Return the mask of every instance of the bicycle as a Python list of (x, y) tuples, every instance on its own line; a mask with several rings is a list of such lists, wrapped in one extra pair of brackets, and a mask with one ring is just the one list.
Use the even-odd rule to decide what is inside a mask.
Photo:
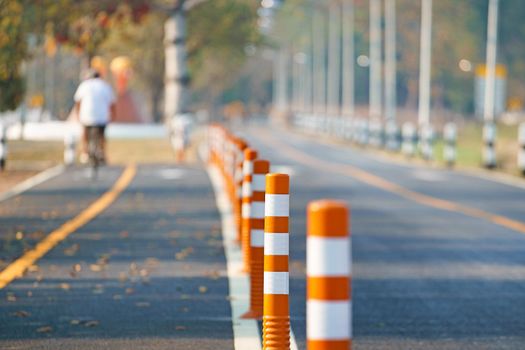
[(100, 166), (104, 164), (104, 158), (103, 151), (101, 147), (101, 143), (103, 135), (103, 128), (96, 126), (87, 126), (88, 142), (88, 157), (89, 161), (91, 178), (96, 179), (98, 175), (98, 170)]

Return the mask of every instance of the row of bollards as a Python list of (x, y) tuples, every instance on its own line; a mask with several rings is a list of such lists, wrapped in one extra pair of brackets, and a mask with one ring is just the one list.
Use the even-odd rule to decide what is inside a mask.
[[(257, 159), (257, 151), (218, 124), (209, 127), (208, 138), (209, 152), (208, 157), (210, 164), (218, 168), (223, 178), (235, 219), (237, 234), (243, 257), (243, 270), (249, 274), (250, 283), (249, 308), (242, 318), (262, 319), (262, 344), (264, 350), (290, 349), (289, 227), (290, 215), (290, 180), (289, 175), (270, 173), (270, 164), (267, 160)], [(348, 210), (343, 202), (322, 200), (310, 203), (307, 210), (308, 231), (307, 236), (307, 349), (312, 350), (328, 350), (351, 349), (351, 261)], [(238, 169), (242, 169), (242, 183), (238, 182)], [(240, 203), (237, 194), (241, 193)], [(242, 167), (237, 166), (242, 160)]]
[[(317, 133), (325, 133), (354, 142), (359, 145), (363, 146), (370, 145), (377, 148), (384, 148), (390, 151), (400, 151), (405, 155), (409, 157), (415, 156), (419, 150), (423, 158), (431, 161), (434, 157), (434, 143), (436, 138), (434, 128), (429, 124), (420, 126), (419, 130), (414, 124), (409, 122), (404, 123), (400, 129), (394, 120), (383, 123), (378, 119), (373, 119), (369, 120), (358, 118), (347, 119), (336, 117), (324, 117), (312, 115), (297, 114), (294, 120), (294, 124), (298, 127), (310, 132)], [(446, 133), (446, 128), (455, 128), (452, 123), (448, 123), (444, 130), (443, 135), (447, 146), (444, 150), (444, 158), (449, 165), (455, 164), (455, 157), (456, 133)], [(454, 147), (454, 151), (450, 152), (450, 147)], [(332, 128), (336, 128), (334, 132)]]
[[(296, 114), (294, 118), (294, 125), (308, 132), (317, 134), (327, 133), (353, 142), (362, 146), (369, 145), (379, 148), (384, 148), (390, 151), (399, 151), (407, 157), (414, 157), (419, 151), (424, 159), (431, 161), (434, 157), (434, 145), (436, 138), (436, 133), (431, 124), (422, 125), (418, 128), (411, 122), (402, 123), (401, 130), (394, 121), (388, 121), (383, 125), (379, 119), (372, 119), (331, 117), (307, 114)], [(456, 163), (457, 155), (457, 143), (458, 131), (455, 123), (450, 122), (445, 124), (442, 131), (443, 147), (443, 159), (450, 168)], [(495, 144), (496, 136), (496, 125), (492, 123), (484, 123), (482, 137), (483, 143), (483, 150), (482, 154), (483, 164), (486, 168), (496, 168), (496, 160)], [(519, 171), (525, 176), (525, 123), (520, 123), (518, 130), (518, 141), (519, 147), (517, 161)]]

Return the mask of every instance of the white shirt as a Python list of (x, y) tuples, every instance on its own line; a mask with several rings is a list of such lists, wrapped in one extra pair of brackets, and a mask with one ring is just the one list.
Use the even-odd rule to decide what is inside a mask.
[(79, 121), (80, 119), (81, 124), (89, 126), (96, 126), (108, 124), (110, 119), (110, 107), (115, 101), (115, 96), (110, 85), (102, 79), (98, 78), (93, 78), (84, 81), (80, 84), (74, 96), (75, 102), (80, 102)]

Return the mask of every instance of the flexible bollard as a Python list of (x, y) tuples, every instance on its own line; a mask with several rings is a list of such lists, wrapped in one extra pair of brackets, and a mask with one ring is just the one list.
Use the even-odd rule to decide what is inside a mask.
[(264, 237), (265, 215), (265, 204), (266, 176), (270, 168), (270, 163), (265, 160), (254, 160), (253, 165), (252, 192), (252, 200), (250, 214), (250, 219), (251, 223), (249, 240), (250, 248), (250, 310), (241, 317), (245, 318), (260, 319), (263, 315), (263, 292), (264, 270)]
[(240, 139), (236, 139), (235, 148), (235, 164), (233, 176), (234, 180), (234, 205), (235, 215), (237, 234), (237, 238), (238, 242), (241, 242), (242, 228), (242, 193), (243, 173), (244, 151), (248, 146), (244, 140)]
[(421, 126), (420, 132), (421, 134), (420, 141), (421, 153), (424, 159), (428, 161), (433, 159), (434, 151), (433, 153), (434, 136), (434, 132), (433, 128), (431, 124), (425, 124)]
[(489, 169), (492, 169), (496, 167), (496, 154), (495, 149), (496, 129), (496, 125), (492, 122), (486, 122), (483, 127), (483, 140), (484, 144), (483, 155), (483, 166)]
[(246, 273), (250, 271), (250, 244), (251, 222), (250, 214), (251, 210), (252, 194), (253, 162), (257, 157), (257, 152), (250, 148), (245, 148), (244, 153), (242, 191), (242, 198), (241, 215), (242, 219), (241, 236), (241, 243), (243, 259), (243, 269)]
[(455, 164), (456, 158), (456, 151), (457, 129), (455, 123), (450, 122), (445, 125), (443, 131), (444, 140), (445, 142), (443, 152), (444, 159), (448, 166), (451, 167)]
[(525, 122), (524, 122), (519, 125), (518, 134), (518, 139), (520, 150), (519, 148), (518, 155), (518, 167), (523, 175), (525, 175)]
[(409, 122), (405, 122), (402, 127), (402, 135), (403, 139), (402, 146), (402, 150), (403, 154), (409, 157), (413, 157), (415, 154), (417, 138), (416, 137), (416, 131), (414, 125)]
[(351, 294), (351, 256), (348, 209), (343, 202), (331, 200), (320, 200), (309, 203), (307, 211), (307, 350), (350, 350), (352, 345), (352, 330), (351, 317), (352, 313)]
[(263, 350), (290, 350), (289, 287), (289, 273), (288, 266), (289, 244), (289, 176), (285, 174), (267, 174), (266, 179), (264, 237), (264, 288), (263, 321)]
[(7, 144), (7, 134), (6, 129), (4, 125), (0, 124), (0, 171), (4, 171), (6, 167), (7, 151), (8, 153)]
[(399, 132), (398, 127), (395, 121), (391, 120), (386, 123), (385, 129), (386, 139), (386, 148), (391, 151), (397, 151), (399, 148), (399, 135), (398, 137)]
[(76, 142), (75, 137), (74, 135), (70, 133), (65, 136), (64, 141), (64, 162), (66, 165), (70, 165), (74, 164), (75, 160), (76, 148)]

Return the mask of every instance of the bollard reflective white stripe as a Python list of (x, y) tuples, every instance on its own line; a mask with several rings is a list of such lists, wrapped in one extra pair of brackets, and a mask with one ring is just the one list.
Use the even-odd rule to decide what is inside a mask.
[(456, 149), (457, 129), (454, 123), (450, 122), (450, 123), (445, 124), (443, 131), (444, 141), (445, 139), (444, 152), (444, 158), (448, 165), (451, 166), (455, 163), (456, 157)]
[(289, 255), (289, 233), (270, 233), (265, 235), (264, 234), (264, 239), (265, 255)]
[(496, 129), (496, 125), (492, 122), (486, 122), (483, 127), (483, 139), (484, 143), (483, 150), (483, 163), (486, 168), (492, 168), (496, 167), (496, 154), (495, 149)]
[(250, 177), (253, 173), (253, 161), (247, 160), (245, 160), (243, 166), (243, 175), (245, 176), (250, 175)]
[(243, 203), (242, 206), (242, 217), (243, 219), (247, 219), (251, 218), (251, 205), (248, 203)]
[(265, 203), (263, 202), (255, 201), (250, 205), (252, 205), (251, 210), (251, 218), (258, 219), (264, 219), (265, 213)]
[(253, 175), (252, 184), (252, 190), (255, 191), (264, 192), (265, 190), (266, 182), (265, 175), (259, 174), (255, 174)]
[(350, 261), (349, 251), (351, 251), (350, 244), (350, 240), (347, 238), (322, 238), (313, 236), (307, 238), (307, 275), (312, 277), (321, 276), (345, 276), (351, 274), (351, 262), (347, 263), (341, 263)]
[(307, 329), (308, 339), (320, 341), (327, 340), (346, 340), (352, 338), (351, 311), (351, 302), (345, 301), (334, 301), (312, 300), (307, 300)]
[(251, 232), (251, 247), (262, 248), (264, 247), (264, 230), (258, 229), (252, 229)]
[(283, 194), (269, 194), (267, 193), (265, 197), (265, 216), (274, 217), (289, 217), (289, 195)]
[(289, 272), (270, 272), (264, 271), (264, 294), (285, 295), (289, 294)]

